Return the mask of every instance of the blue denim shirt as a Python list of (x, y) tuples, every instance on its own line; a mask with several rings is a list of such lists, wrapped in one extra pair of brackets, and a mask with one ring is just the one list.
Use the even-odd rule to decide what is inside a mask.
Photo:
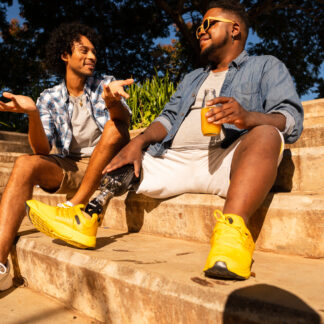
[[(244, 50), (237, 58), (230, 63), (229, 68), (220, 93), (220, 96), (235, 98), (245, 110), (263, 113), (280, 113), (288, 117), (293, 119), (292, 127), (284, 132), (285, 142), (290, 143), (295, 142), (301, 134), (303, 127), (303, 108), (294, 86), (292, 79), (285, 65), (279, 60), (272, 56), (250, 56)], [(167, 136), (161, 142), (150, 145), (147, 151), (154, 156), (158, 156), (162, 155), (164, 151), (170, 147), (173, 139), (190, 108), (194, 103), (199, 89), (209, 74), (210, 68), (200, 68), (186, 75), (169, 101), (165, 106), (161, 114), (153, 122), (160, 121), (168, 131)], [(231, 124), (223, 124), (223, 128), (225, 137), (222, 143), (222, 147), (227, 147), (248, 130), (242, 130)]]

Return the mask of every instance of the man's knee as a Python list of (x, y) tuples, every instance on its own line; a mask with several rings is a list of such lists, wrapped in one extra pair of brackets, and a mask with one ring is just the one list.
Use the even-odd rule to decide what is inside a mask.
[(21, 175), (25, 180), (30, 179), (34, 177), (38, 172), (42, 161), (40, 155), (22, 155), (17, 158), (14, 164), (14, 165), (12, 173), (19, 175)]
[(113, 121), (109, 120), (105, 125), (103, 132), (101, 141), (108, 145), (111, 144), (120, 143), (125, 145), (129, 142), (130, 138), (128, 127), (128, 126), (125, 122), (117, 120)]
[(246, 142), (262, 147), (266, 149), (271, 147), (275, 148), (276, 147), (280, 149), (282, 142), (282, 141), (281, 137), (277, 128), (271, 125), (262, 125), (255, 127), (247, 133), (246, 140)]
[(17, 158), (14, 164), (14, 168), (13, 170), (17, 172), (18, 171), (22, 171), (26, 172), (31, 173), (35, 165), (36, 163), (37, 165), (38, 156), (36, 155), (22, 155)]

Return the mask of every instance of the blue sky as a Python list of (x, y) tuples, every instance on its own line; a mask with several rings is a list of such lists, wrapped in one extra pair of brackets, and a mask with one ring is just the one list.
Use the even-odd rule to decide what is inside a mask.
[[(12, 6), (8, 8), (7, 15), (7, 19), (10, 20), (13, 18), (17, 18), (21, 23), (22, 19), (19, 15), (18, 1), (17, 0), (13, 0), (13, 4)], [(312, 93), (308, 93), (310, 94), (303, 95), (301, 98), (302, 101), (305, 101), (315, 99), (316, 95)], [(258, 37), (253, 33), (250, 33), (249, 37), (247, 42), (251, 42), (253, 43), (258, 41)], [(168, 39), (161, 39), (161, 43), (170, 43), (170, 39), (173, 37), (169, 37)], [(323, 78), (324, 74), (324, 62), (321, 66), (321, 71), (320, 73)]]

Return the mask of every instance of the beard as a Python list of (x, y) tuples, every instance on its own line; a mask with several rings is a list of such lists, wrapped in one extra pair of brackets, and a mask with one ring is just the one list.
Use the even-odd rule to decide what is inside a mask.
[(209, 63), (213, 61), (212, 57), (213, 57), (214, 52), (223, 47), (228, 42), (229, 36), (229, 34), (226, 30), (226, 33), (222, 41), (217, 44), (213, 43), (209, 46), (205, 48), (205, 49), (201, 51), (200, 56), (201, 61), (204, 62)]

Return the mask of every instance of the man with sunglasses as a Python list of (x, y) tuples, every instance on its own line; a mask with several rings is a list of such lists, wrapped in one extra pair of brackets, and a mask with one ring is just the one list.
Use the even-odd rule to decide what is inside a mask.
[[(302, 132), (303, 110), (289, 73), (283, 63), (271, 56), (250, 57), (244, 49), (248, 33), (248, 19), (244, 9), (237, 1), (211, 1), (196, 34), (200, 44), (202, 58), (210, 63), (208, 67), (198, 69), (186, 75), (164, 110), (144, 132), (129, 142), (103, 170), (113, 180), (120, 167), (130, 164), (134, 165), (135, 175), (141, 179), (135, 191), (155, 198), (164, 198), (188, 192), (216, 194), (226, 198), (223, 211), (214, 211), (217, 221), (211, 242), (212, 246), (205, 265), (204, 271), (206, 276), (216, 278), (246, 279), (250, 277), (254, 243), (250, 230), (249, 219), (265, 199), (275, 180), (278, 166), (283, 154), (284, 142), (291, 143), (295, 142)], [(47, 215), (41, 219), (47, 225), (50, 221), (57, 222), (57, 228), (51, 229), (55, 237), (60, 237), (59, 222), (74, 224), (70, 233), (74, 238), (72, 244), (76, 245), (83, 241), (73, 234), (83, 231), (73, 219), (77, 215), (82, 215), (82, 206), (77, 205), (65, 210), (53, 207), (49, 208), (35, 201), (28, 201), (31, 219)], [(220, 136), (206, 137), (201, 134), (200, 125), (200, 110), (202, 106), (204, 90), (212, 87), (219, 96), (207, 103), (211, 108), (206, 114), (208, 122), (223, 126)], [(58, 213), (67, 219), (63, 222), (57, 218)]]
[[(3, 93), (4, 97), (11, 100), (6, 103), (0, 101), (0, 111), (7, 111), (27, 114), (29, 119), (29, 141), (34, 154), (20, 156), (16, 161), (7, 185), (3, 193), (0, 208), (0, 291), (10, 288), (12, 281), (8, 259), (10, 249), (25, 213), (25, 201), (31, 199), (34, 185), (38, 185), (47, 192), (66, 193), (68, 198), (73, 196), (79, 187), (82, 180), (85, 187), (90, 190), (95, 190), (98, 186), (101, 176), (101, 170), (111, 159), (129, 140), (128, 130), (130, 119), (130, 110), (122, 97), (128, 98), (128, 94), (124, 91), (123, 86), (131, 84), (133, 80), (118, 81), (112, 76), (93, 77), (97, 60), (95, 47), (98, 43), (98, 36), (92, 29), (87, 26), (75, 23), (61, 25), (53, 32), (47, 46), (47, 67), (53, 72), (62, 78), (62, 82), (56, 86), (42, 92), (36, 103), (29, 97), (8, 93)], [(54, 143), (59, 154), (49, 154)], [(81, 188), (78, 192), (79, 196), (88, 194)], [(87, 169), (88, 163), (91, 167)]]

